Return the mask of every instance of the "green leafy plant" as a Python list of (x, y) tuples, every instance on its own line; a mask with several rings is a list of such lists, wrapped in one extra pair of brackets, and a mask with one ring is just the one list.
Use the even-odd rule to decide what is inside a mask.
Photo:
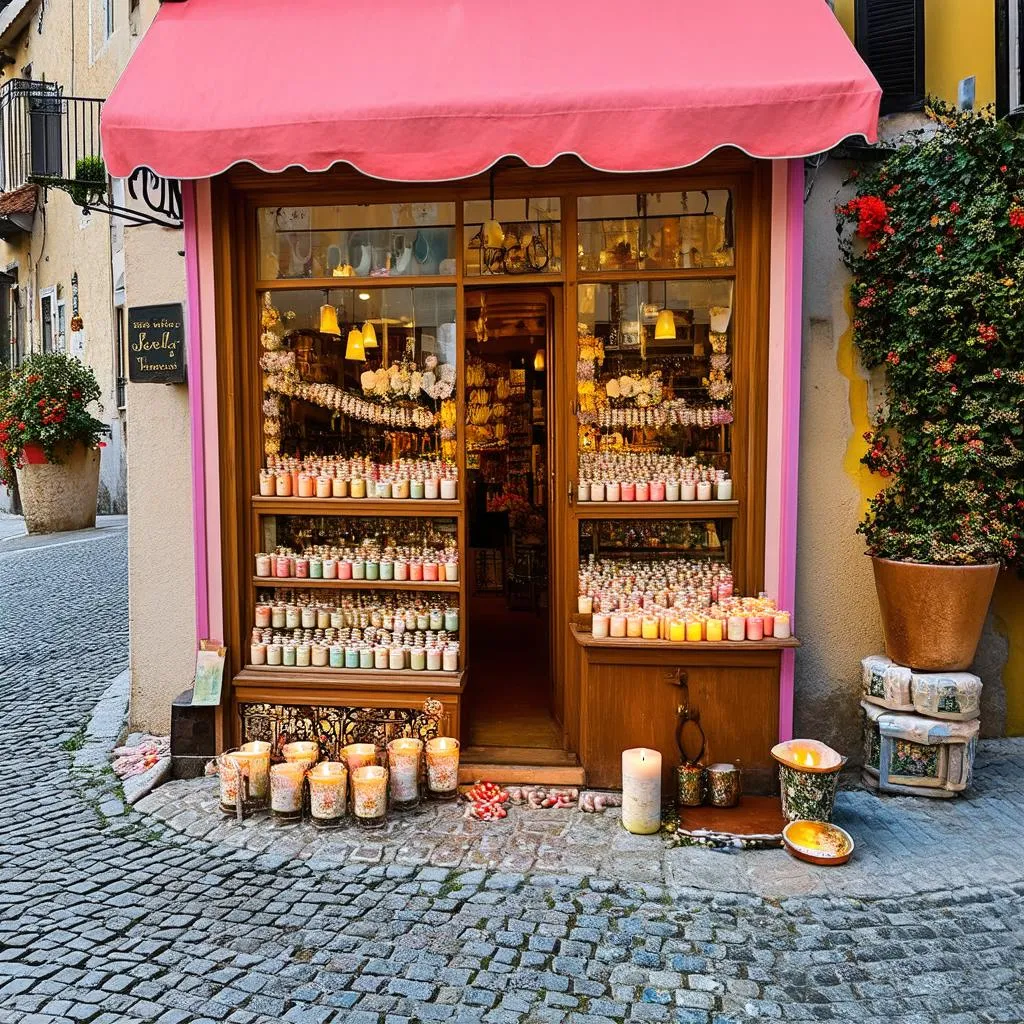
[(886, 393), (865, 439), (870, 447), (861, 461), (887, 481), (859, 527), (870, 554), (897, 560), (945, 564), (992, 563), (1019, 567), (1024, 559), (1024, 181), (1024, 134), (987, 112), (961, 112), (937, 102), (927, 108), (934, 129), (906, 141), (883, 162), (853, 174), (858, 194), (837, 209), (841, 247), (853, 277), (854, 339), (866, 368), (885, 368)]
[(77, 160), (75, 166), (75, 182), (66, 189), (76, 205), (85, 206), (99, 198), (106, 190), (107, 175), (104, 160), (98, 156), (88, 156)]
[(0, 482), (10, 486), (16, 469), (24, 464), (25, 445), (38, 445), (50, 462), (60, 462), (61, 447), (80, 442), (89, 447), (104, 446), (102, 439), (109, 429), (88, 410), (95, 403), (99, 408), (100, 390), (93, 370), (79, 361), (62, 353), (32, 355), (14, 370), (5, 370), (0, 376)]

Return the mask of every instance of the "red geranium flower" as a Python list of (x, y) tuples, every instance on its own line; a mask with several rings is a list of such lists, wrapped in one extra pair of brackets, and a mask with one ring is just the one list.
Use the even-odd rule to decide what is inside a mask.
[(949, 204), (949, 211), (954, 214), (960, 213), (961, 209), (959, 202), (954, 201)]

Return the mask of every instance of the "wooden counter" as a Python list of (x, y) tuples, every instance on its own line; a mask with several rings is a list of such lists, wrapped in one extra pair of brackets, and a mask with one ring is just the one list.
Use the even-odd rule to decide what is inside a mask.
[[(769, 749), (778, 741), (780, 667), (783, 650), (800, 646), (797, 639), (710, 643), (594, 638), (575, 624), (571, 627), (580, 684), (578, 753), (587, 773), (588, 786), (621, 787), (621, 750), (642, 745), (659, 750), (663, 757), (665, 794), (674, 791), (674, 768), (680, 759), (675, 738), (678, 709), (687, 693), (691, 710), (699, 712), (706, 739), (703, 763), (734, 762), (743, 766), (745, 792), (763, 794), (775, 791), (777, 774)], [(690, 725), (685, 732), (692, 743), (697, 731)]]

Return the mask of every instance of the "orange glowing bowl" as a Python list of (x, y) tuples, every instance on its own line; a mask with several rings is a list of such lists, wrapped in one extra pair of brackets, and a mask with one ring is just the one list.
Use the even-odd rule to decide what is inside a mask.
[(838, 826), (827, 822), (800, 819), (789, 823), (783, 830), (783, 840), (786, 850), (794, 857), (817, 865), (836, 866), (846, 863), (852, 855), (855, 844), (850, 834)]

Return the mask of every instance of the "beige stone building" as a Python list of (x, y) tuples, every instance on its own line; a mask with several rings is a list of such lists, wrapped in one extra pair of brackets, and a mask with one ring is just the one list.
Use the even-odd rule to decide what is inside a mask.
[[(125, 345), (127, 310), (132, 305), (181, 301), (184, 291), (182, 230), (112, 216), (103, 205), (135, 206), (124, 181), (105, 182), (96, 208), (87, 213), (68, 191), (38, 182), (83, 176), (90, 169), (89, 159), (100, 155), (99, 122), (103, 103), (160, 5), (154, 0), (0, 0), (0, 273), (0, 353), (5, 364), (14, 365), (30, 353), (65, 350), (93, 367), (102, 391), (102, 418), (110, 427), (110, 437), (102, 454), (99, 512), (125, 512), (128, 506), (129, 395)], [(14, 498), (0, 489), (0, 508), (10, 508)]]

